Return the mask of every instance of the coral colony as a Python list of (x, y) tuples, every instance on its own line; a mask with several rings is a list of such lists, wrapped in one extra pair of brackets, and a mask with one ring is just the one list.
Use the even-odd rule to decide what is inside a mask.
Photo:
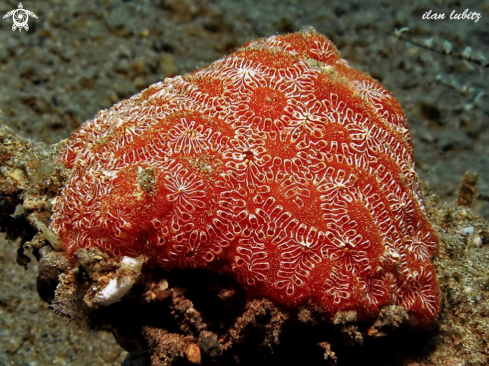
[(190, 74), (167, 79), (99, 114), (80, 128), (68, 141), (60, 160), (73, 172), (55, 206), (51, 229), (61, 237), (66, 252), (71, 256), (77, 249), (97, 247), (115, 257), (145, 257), (145, 267), (180, 268), (207, 268), (231, 275), (244, 286), (249, 296), (265, 297), (285, 306), (293, 307), (308, 303), (315, 304), (332, 316), (338, 311), (355, 310), (361, 320), (376, 315), (382, 305), (396, 304), (404, 307), (420, 325), (435, 319), (439, 310), (439, 291), (431, 258), (438, 246), (438, 239), (426, 217), (415, 171), (412, 144), (405, 116), (398, 102), (374, 79), (348, 66), (330, 41), (310, 28), (301, 32), (251, 41), (234, 53)]

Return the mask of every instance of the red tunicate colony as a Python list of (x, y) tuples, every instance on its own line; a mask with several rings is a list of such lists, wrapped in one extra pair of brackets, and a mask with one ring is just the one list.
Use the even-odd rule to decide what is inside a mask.
[(68, 141), (60, 160), (73, 172), (55, 206), (51, 229), (59, 235), (69, 256), (80, 248), (98, 247), (115, 257), (146, 255), (147, 265), (165, 268), (208, 268), (229, 274), (243, 284), (249, 296), (266, 297), (286, 306), (295, 307), (309, 302), (320, 306), (332, 316), (340, 310), (356, 310), (360, 320), (374, 316), (384, 304), (400, 304), (421, 323), (432, 322), (439, 310), (439, 291), (431, 258), (438, 246), (437, 236), (426, 217), (415, 170), (411, 138), (402, 108), (390, 93), (372, 78), (348, 66), (328, 39), (311, 29), (300, 32), (251, 41), (234, 53), (190, 74), (166, 79), (98, 114), (94, 119), (85, 123)]

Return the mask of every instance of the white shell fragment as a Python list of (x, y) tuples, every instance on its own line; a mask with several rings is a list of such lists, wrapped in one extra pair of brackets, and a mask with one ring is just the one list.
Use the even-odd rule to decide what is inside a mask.
[(478, 234), (474, 236), (473, 241), (474, 245), (479, 248), (483, 245), (483, 241), (482, 237)]
[(462, 229), (457, 232), (463, 235), (468, 235), (469, 242), (472, 238), (474, 234), (475, 230), (474, 226), (469, 226), (467, 227)]
[(94, 302), (102, 306), (108, 306), (118, 301), (132, 288), (140, 274), (144, 259), (142, 256), (134, 258), (124, 256), (118, 271), (117, 272), (116, 277), (110, 280), (106, 287), (101, 290), (95, 295)]

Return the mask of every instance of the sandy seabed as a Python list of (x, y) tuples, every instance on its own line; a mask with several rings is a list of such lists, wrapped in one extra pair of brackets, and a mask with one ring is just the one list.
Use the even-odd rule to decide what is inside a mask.
[[(179, 0), (143, 1), (65, 1), (23, 2), (24, 7), (37, 15), (39, 19), (29, 18), (29, 32), (11, 31), (12, 19), (3, 19), (0, 24), (0, 119), (18, 134), (30, 139), (53, 143), (67, 137), (86, 120), (92, 118), (98, 111), (132, 95), (159, 80), (199, 68), (232, 51), (250, 39), (298, 30), (305, 26), (312, 26), (332, 40), (352, 66), (368, 73), (378, 80), (397, 98), (407, 114), (414, 142), (418, 173), (445, 202), (454, 201), (465, 171), (472, 170), (479, 175), (478, 194), (472, 209), (489, 218), (489, 136), (488, 69), (482, 56), (489, 58), (489, 4), (478, 1), (405, 1), (401, 3), (372, 1), (292, 1), (275, 0), (213, 1)], [(119, 365), (126, 355), (108, 334), (77, 330), (52, 313), (37, 296), (35, 283), (36, 263), (32, 262), (27, 271), (15, 264), (16, 245), (1, 239), (0, 247), (0, 365)], [(456, 268), (447, 263), (441, 275), (442, 287), (465, 305), (476, 304), (484, 318), (460, 320), (458, 333), (452, 333), (453, 348), (462, 350), (455, 364), (482, 365), (488, 362), (487, 345), (475, 345), (477, 339), (488, 334), (487, 286), (487, 245), (477, 248), (459, 238), (446, 241), (445, 248)], [(481, 14), (480, 20), (423, 20), (422, 15), (428, 11), (449, 15), (453, 11), (460, 13), (467, 9)], [(6, 1), (0, 4), (0, 15), (17, 8), (17, 1)], [(452, 228), (462, 227), (464, 218), (457, 216)], [(470, 346), (477, 350), (467, 360)], [(396, 37), (394, 31), (409, 28)], [(443, 221), (435, 213), (433, 219)], [(481, 61), (471, 63), (467, 58)]]

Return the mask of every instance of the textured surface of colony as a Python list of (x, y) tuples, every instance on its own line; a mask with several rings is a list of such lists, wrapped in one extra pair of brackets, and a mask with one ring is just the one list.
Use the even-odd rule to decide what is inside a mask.
[(68, 142), (61, 159), (73, 172), (56, 205), (51, 227), (62, 239), (66, 251), (71, 254), (79, 248), (99, 247), (115, 256), (147, 256), (149, 265), (166, 268), (207, 268), (227, 272), (243, 284), (250, 296), (264, 296), (288, 306), (297, 306), (309, 302), (319, 305), (331, 315), (340, 310), (356, 310), (361, 318), (371, 317), (384, 304), (401, 304), (422, 323), (433, 320), (439, 309), (439, 293), (431, 258), (438, 245), (437, 237), (425, 216), (415, 171), (411, 140), (404, 114), (396, 100), (379, 83), (347, 65), (331, 42), (312, 30), (251, 41), (236, 52), (188, 75), (165, 80), (99, 114), (80, 128)]

